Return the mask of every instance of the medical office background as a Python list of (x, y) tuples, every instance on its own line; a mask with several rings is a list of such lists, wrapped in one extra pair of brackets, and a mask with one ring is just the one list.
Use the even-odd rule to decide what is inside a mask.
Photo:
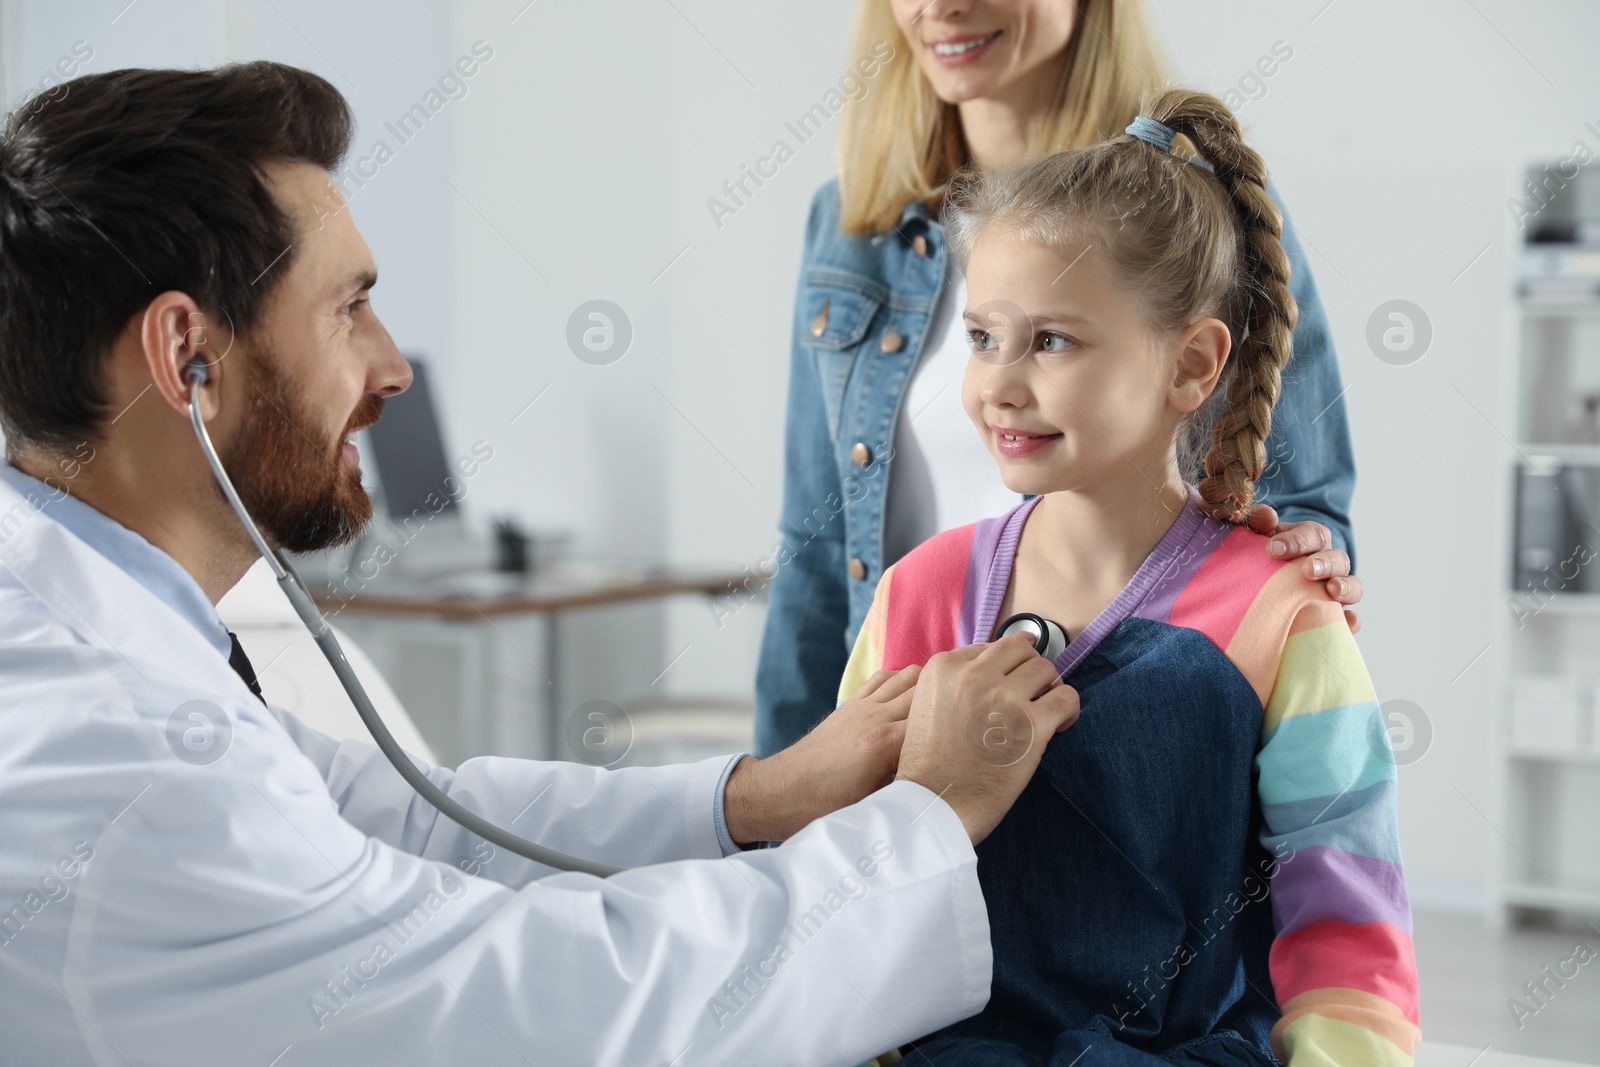
[[(764, 615), (760, 576), (777, 545), (784, 403), (795, 285), (809, 196), (832, 174), (851, 2), (745, 3), (722, 0), (347, 2), (307, 0), (0, 0), (0, 57), (7, 110), (63, 74), (268, 57), (318, 71), (348, 96), (360, 123), (342, 185), (382, 274), (373, 302), (402, 350), (425, 360), (448, 458), (490, 445), (462, 500), (463, 527), (481, 538), (494, 518), (512, 518), (533, 536), (532, 555), (756, 576), (725, 591), (570, 612), (559, 648), (502, 628), (537, 674), (560, 659), (559, 718), (589, 700), (608, 700), (642, 721), (707, 723), (742, 748)], [(1158, 30), (1182, 79), (1233, 102), (1289, 205), (1331, 320), (1359, 473), (1353, 511), (1364, 597), (1360, 643), (1399, 742), (1403, 848), (1415, 907), (1428, 1038), (1600, 1062), (1600, 966), (1584, 966), (1560, 993), (1518, 1021), (1506, 1004), (1583, 942), (1600, 948), (1600, 738), (1592, 679), (1600, 667), (1600, 585), (1582, 577), (1537, 596), (1514, 588), (1518, 466), (1535, 471), (1523, 507), (1551, 484), (1595, 495), (1600, 450), (1559, 405), (1600, 388), (1600, 340), (1592, 316), (1595, 226), (1574, 228), (1578, 247), (1526, 246), (1541, 221), (1600, 216), (1587, 162), (1600, 148), (1600, 5), (1502, 0), (1151, 0)], [(444, 664), (398, 666), (389, 679), (441, 752), (453, 692)], [(575, 311), (608, 300), (625, 345), (600, 359), (568, 342)], [(1544, 219), (1523, 182), (1544, 164), (1572, 185)]]

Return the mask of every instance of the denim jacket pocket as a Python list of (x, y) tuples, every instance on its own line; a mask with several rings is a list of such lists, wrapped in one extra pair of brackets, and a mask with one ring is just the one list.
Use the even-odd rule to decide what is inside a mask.
[(889, 295), (880, 284), (853, 274), (825, 268), (811, 268), (806, 271), (798, 325), (797, 342), (801, 348), (811, 353), (816, 366), (826, 414), (830, 441), (837, 441), (846, 391), (856, 358), (874, 320)]

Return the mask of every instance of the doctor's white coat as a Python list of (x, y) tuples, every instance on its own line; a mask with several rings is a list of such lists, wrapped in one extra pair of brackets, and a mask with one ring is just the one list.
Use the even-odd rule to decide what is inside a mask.
[(297, 1067), (310, 1064), (637, 1065), (848, 1065), (978, 1011), (988, 999), (992, 960), (974, 853), (953, 811), (926, 789), (904, 781), (816, 822), (780, 848), (721, 858), (712, 818), (714, 786), (726, 759), (670, 768), (605, 771), (572, 764), (479, 758), (429, 776), (461, 803), (537, 842), (632, 869), (608, 879), (551, 870), (494, 850), (416, 798), (373, 745), (334, 741), (255, 699), (212, 646), (171, 608), (0, 481), (0, 1064)]

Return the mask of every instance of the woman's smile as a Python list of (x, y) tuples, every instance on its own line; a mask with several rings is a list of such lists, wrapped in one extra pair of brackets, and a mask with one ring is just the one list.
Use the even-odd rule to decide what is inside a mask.
[(936, 60), (944, 66), (960, 66), (975, 63), (989, 51), (990, 47), (1001, 35), (1003, 31), (997, 30), (985, 35), (963, 35), (931, 40), (927, 42)]

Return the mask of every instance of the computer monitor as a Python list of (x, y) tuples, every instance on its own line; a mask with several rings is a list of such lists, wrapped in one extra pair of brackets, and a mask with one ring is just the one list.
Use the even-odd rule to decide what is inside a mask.
[(457, 487), (461, 477), (449, 465), (430, 384), (429, 368), (424, 360), (408, 357), (413, 373), (412, 385), (404, 392), (385, 400), (381, 420), (366, 431), (373, 451), (384, 509), (392, 523), (401, 523), (404, 519), (420, 515), (443, 519), (458, 517), (458, 503), (447, 487)]

